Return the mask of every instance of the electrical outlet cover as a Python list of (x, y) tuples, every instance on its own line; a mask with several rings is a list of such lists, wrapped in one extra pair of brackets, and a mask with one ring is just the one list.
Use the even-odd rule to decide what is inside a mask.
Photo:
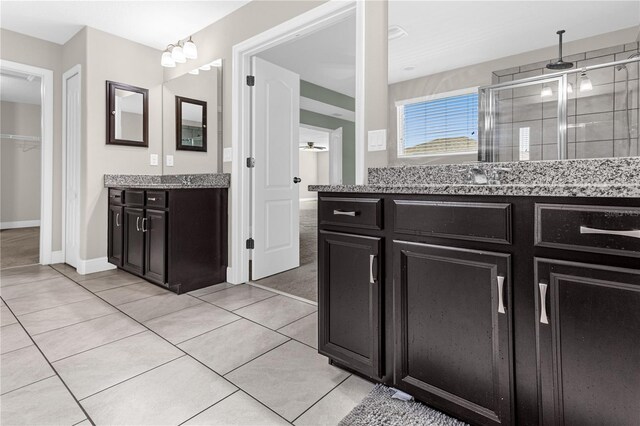
[(166, 166), (170, 167), (174, 166), (174, 156), (172, 155), (167, 155), (166, 158)]
[(223, 149), (223, 162), (231, 162), (232, 160), (233, 149), (230, 147)]
[(387, 142), (386, 144), (387, 137), (387, 133), (385, 128), (380, 130), (374, 130), (368, 132), (368, 151), (385, 151), (387, 147)]
[(153, 166), (158, 166), (158, 154), (150, 154), (150, 165)]

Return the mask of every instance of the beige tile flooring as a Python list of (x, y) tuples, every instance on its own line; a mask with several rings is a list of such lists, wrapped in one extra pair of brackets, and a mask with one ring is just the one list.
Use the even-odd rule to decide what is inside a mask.
[(34, 266), (0, 270), (1, 321), (0, 336), (0, 423), (8, 425), (74, 425), (78, 424), (159, 425), (336, 425), (371, 389), (373, 384), (328, 364), (327, 359), (317, 353), (317, 310), (314, 305), (249, 285), (218, 285), (178, 296), (127, 273), (115, 270), (82, 276), (66, 265)]

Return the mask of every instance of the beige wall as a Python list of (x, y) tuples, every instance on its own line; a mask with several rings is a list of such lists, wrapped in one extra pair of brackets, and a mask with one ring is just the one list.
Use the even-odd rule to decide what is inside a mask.
[[(411, 158), (397, 158), (397, 126), (395, 101), (403, 100), (461, 89), (492, 84), (492, 72), (546, 60), (557, 56), (557, 46), (546, 48), (494, 60), (389, 85), (388, 108), (388, 121), (389, 125), (388, 144), (388, 161), (390, 165), (411, 164), (437, 164), (473, 161), (478, 160), (476, 155), (461, 155), (453, 157), (445, 156), (441, 157), (435, 156)], [(636, 39), (638, 35), (638, 28), (630, 28), (597, 36), (564, 43), (563, 52), (565, 57), (578, 53), (627, 43)]]
[[(209, 71), (200, 71), (199, 75), (185, 74), (164, 83), (162, 100), (163, 104), (163, 155), (174, 155), (174, 167), (163, 166), (163, 174), (203, 173), (217, 173), (218, 145), (217, 107), (218, 97), (217, 69), (213, 68)], [(180, 150), (176, 150), (176, 133), (175, 96), (182, 96), (207, 102), (207, 152), (195, 152)]]
[(62, 46), (24, 35), (4, 29), (0, 29), (0, 58), (11, 61), (47, 69), (53, 71), (54, 87), (53, 100), (54, 98), (53, 131), (53, 220), (52, 251), (61, 250), (62, 218), (62, 189), (61, 184), (62, 180), (61, 145), (61, 112), (60, 103), (62, 67)]
[[(16, 140), (3, 139), (0, 147), (1, 171), (0, 181), (1, 185), (0, 192), (0, 222), (11, 222), (40, 220), (41, 147), (39, 142), (28, 142)], [(0, 127), (3, 134), (8, 134), (41, 137), (41, 109), (39, 105), (9, 102), (2, 101), (0, 105)]]

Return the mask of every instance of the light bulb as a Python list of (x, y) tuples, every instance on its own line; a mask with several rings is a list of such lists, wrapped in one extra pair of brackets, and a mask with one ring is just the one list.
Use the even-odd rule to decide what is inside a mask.
[(191, 37), (190, 37), (188, 41), (186, 42), (185, 43), (183, 48), (185, 57), (188, 59), (197, 59), (197, 48)]
[(582, 72), (580, 79), (579, 89), (581, 91), (579, 92), (590, 91), (593, 89), (592, 83), (588, 76), (587, 77), (586, 72)]
[(211, 65), (209, 64), (207, 64), (202, 66), (198, 69), (205, 71), (207, 71), (211, 70)]
[(572, 83), (568, 83), (567, 89), (567, 93), (573, 93), (573, 85)]
[(190, 73), (188, 74), (197, 75), (199, 74), (199, 69), (197, 68), (195, 69), (194, 69), (188, 72)]
[(186, 62), (186, 58), (182, 48), (180, 45), (175, 45), (177, 46), (174, 46), (171, 52), (171, 56), (173, 60), (177, 63), (184, 63)]
[(551, 87), (547, 86), (544, 86), (541, 92), (541, 97), (549, 97), (553, 95), (553, 93)]
[(176, 65), (174, 59), (172, 58), (171, 51), (170, 53), (168, 49), (163, 52), (161, 59), (161, 65), (164, 67), (175, 67)]

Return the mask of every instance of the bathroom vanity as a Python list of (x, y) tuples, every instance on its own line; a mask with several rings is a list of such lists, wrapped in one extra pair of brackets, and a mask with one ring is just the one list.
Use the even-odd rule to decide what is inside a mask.
[(108, 224), (108, 261), (118, 267), (179, 294), (222, 282), (226, 280), (227, 252), (227, 205), (229, 174), (210, 174), (206, 175), (181, 175), (149, 176), (105, 175), (105, 186), (109, 187)]
[[(466, 185), (467, 165), (370, 169), (368, 186), (311, 186), (319, 192), (318, 217), (319, 352), (335, 364), (379, 382), (391, 385), (438, 409), (473, 424), (636, 424), (640, 417), (640, 345), (640, 187), (638, 159), (482, 164), (488, 174), (494, 166), (509, 169), (500, 185)], [(598, 175), (603, 185), (584, 185)]]

